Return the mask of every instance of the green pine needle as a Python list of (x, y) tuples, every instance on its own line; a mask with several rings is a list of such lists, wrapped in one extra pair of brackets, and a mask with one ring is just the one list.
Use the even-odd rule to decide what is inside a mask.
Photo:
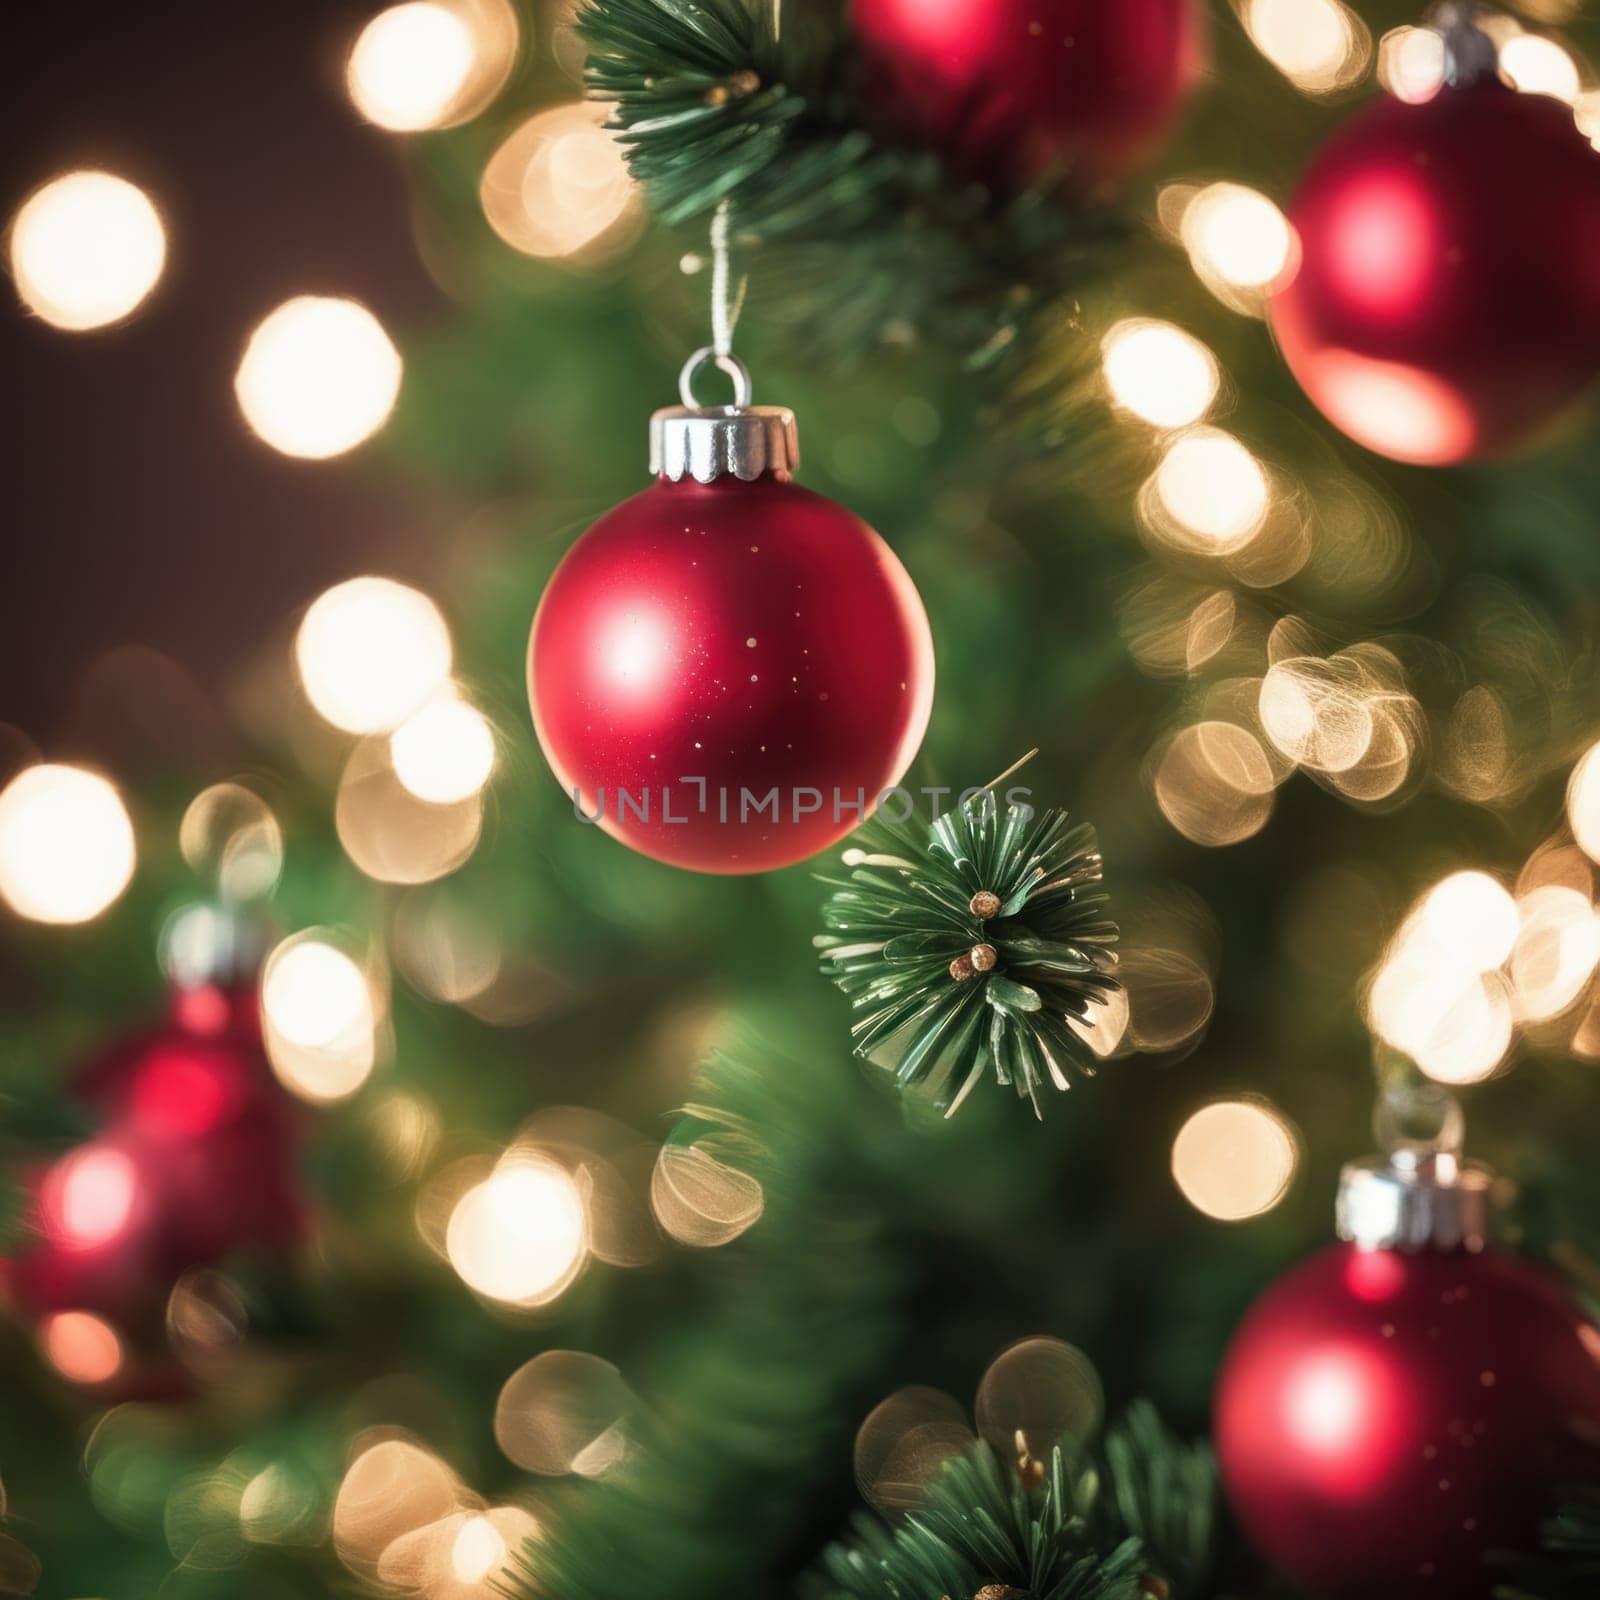
[(613, 103), (612, 119), (655, 214), (671, 226), (707, 218), (721, 200), (730, 202), (736, 246), (765, 253), (754, 281), (783, 286), (763, 308), (764, 319), (806, 329), (807, 340), (845, 358), (863, 356), (879, 345), (927, 336), (963, 353), (971, 367), (989, 366), (1029, 342), (1021, 336), (1032, 320), (1069, 298), (1106, 262), (1109, 245), (1127, 235), (1126, 220), (1105, 208), (1070, 203), (1060, 191), (1061, 178), (1008, 197), (954, 176), (932, 152), (884, 139), (862, 118), (847, 28), (834, 10), (814, 0), (786, 5), (781, 38), (774, 31), (771, 0), (588, 0), (576, 26), (589, 51), (586, 78), (591, 95)]
[[(855, 1053), (886, 1067), (902, 1089), (923, 1085), (950, 1116), (987, 1072), (1016, 1090), (1041, 1117), (1040, 1091), (1048, 1081), (1061, 1091), (1094, 1072), (1091, 1056), (1069, 1026), (1120, 986), (1112, 976), (1117, 926), (1107, 917), (1094, 829), (1072, 822), (1064, 811), (1000, 806), (986, 789), (926, 827), (871, 819), (845, 854), (848, 878), (823, 878), (833, 890), (824, 907), (825, 934), (815, 938), (824, 971), (851, 998), (857, 1017), (852, 1027)], [(975, 897), (986, 891), (998, 900), (998, 910), (981, 917)], [(995, 957), (992, 971), (973, 970), (973, 951)]]
[(1600, 1493), (1592, 1487), (1574, 1494), (1543, 1527), (1543, 1552), (1537, 1555), (1498, 1553), (1490, 1557), (1492, 1564), (1508, 1575), (1493, 1589), (1497, 1600), (1588, 1600), (1600, 1591)]
[(1149, 1405), (1139, 1404), (1107, 1440), (1103, 1471), (1078, 1449), (1056, 1447), (1040, 1482), (1031, 1488), (987, 1443), (946, 1463), (927, 1491), (924, 1505), (892, 1526), (869, 1516), (857, 1519), (851, 1539), (825, 1551), (817, 1577), (808, 1586), (812, 1600), (971, 1600), (987, 1591), (1035, 1600), (1133, 1600), (1161, 1592), (1177, 1600), (1205, 1600), (1219, 1503), (1209, 1451), (1184, 1445), (1168, 1434)]

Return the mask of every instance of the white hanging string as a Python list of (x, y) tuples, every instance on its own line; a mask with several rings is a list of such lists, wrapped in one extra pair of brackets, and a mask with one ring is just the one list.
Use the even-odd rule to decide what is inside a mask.
[(731, 356), (734, 331), (744, 298), (745, 282), (741, 281), (736, 295), (730, 294), (731, 272), (730, 247), (731, 207), (729, 200), (725, 198), (718, 203), (711, 224), (712, 279), (711, 288), (713, 349), (719, 357)]

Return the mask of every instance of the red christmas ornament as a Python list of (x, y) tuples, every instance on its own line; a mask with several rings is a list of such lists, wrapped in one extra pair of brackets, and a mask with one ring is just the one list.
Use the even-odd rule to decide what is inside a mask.
[[(1311, 400), (1337, 426), (1366, 448), (1402, 461), (1428, 465), (1456, 463), (1511, 451), (1541, 432), (1600, 372), (1600, 156), (1576, 127), (1570, 106), (1548, 96), (1515, 92), (1495, 82), (1490, 48), (1486, 77), (1443, 89), (1422, 105), (1382, 98), (1359, 114), (1321, 151), (1290, 205), (1302, 255), (1297, 273), (1271, 300), (1271, 321), (1286, 361)], [(1470, 29), (1450, 40), (1458, 62), (1481, 36)]]
[(1270, 1289), (1250, 1312), (1228, 1349), (1216, 1394), (1215, 1437), (1225, 1488), (1246, 1530), (1263, 1552), (1313, 1594), (1381, 1600), (1470, 1600), (1488, 1596), (1498, 1574), (1483, 1558), (1492, 1549), (1533, 1549), (1561, 1482), (1597, 1475), (1596, 1453), (1578, 1434), (1600, 1430), (1600, 1331), (1582, 1317), (1552, 1273), (1482, 1245), (1489, 1175), (1443, 1151), (1411, 1147), (1388, 1160), (1348, 1166), (1341, 1185), (1340, 1222), (1346, 1241), (1320, 1252)]
[(870, 103), (886, 107), (901, 126), (932, 145), (962, 170), (991, 182), (1024, 183), (1059, 165), (1067, 169), (1078, 192), (1122, 175), (1161, 141), (1199, 73), (1204, 55), (1201, 10), (1187, 0), (945, 0), (853, 0), (852, 16), (866, 64)]
[(807, 859), (856, 828), (882, 792), (898, 783), (919, 747), (931, 709), (934, 669), (927, 617), (909, 575), (878, 534), (844, 508), (789, 481), (798, 454), (792, 413), (749, 405), (748, 376), (733, 358), (722, 358), (741, 386), (737, 406), (705, 410), (691, 404), (656, 414), (652, 427), (652, 466), (658, 481), (605, 516), (581, 538), (552, 577), (534, 620), (529, 656), (529, 690), (536, 730), (547, 759), (582, 813), (629, 846), (662, 862), (711, 873), (756, 873)]
[(88, 1311), (109, 1317), (120, 1331), (147, 1341), (159, 1333), (170, 1289), (182, 1273), (242, 1249), (274, 1251), (289, 1245), (304, 1228), (304, 1209), (295, 1176), (300, 1119), (272, 1076), (262, 1045), (255, 989), (198, 984), (177, 988), (163, 1024), (110, 1047), (75, 1078), (72, 1093), (95, 1112), (105, 1131), (36, 1171), (31, 1184), (37, 1243), (0, 1267), (0, 1275), (19, 1307), (33, 1316), (62, 1311)]

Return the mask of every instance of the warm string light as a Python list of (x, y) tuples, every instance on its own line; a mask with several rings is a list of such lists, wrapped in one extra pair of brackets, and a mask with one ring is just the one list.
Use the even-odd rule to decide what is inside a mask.
[(354, 42), (346, 64), (346, 86), (355, 107), (370, 122), (392, 132), (416, 132), (458, 125), (483, 111), (503, 86), (516, 59), (519, 32), (515, 13), (505, 0), (410, 0), (380, 12), (367, 23)]
[(102, 171), (76, 171), (51, 180), (33, 193), (18, 210), (10, 229), (10, 264), (18, 295), (26, 306), (48, 324), (67, 331), (84, 331), (108, 326), (126, 318), (145, 300), (160, 279), (166, 259), (166, 234), (159, 214), (146, 193), (125, 179)]
[(1592, 877), (1585, 866), (1567, 873), (1561, 849), (1546, 849), (1531, 859), (1514, 893), (1486, 872), (1456, 872), (1434, 886), (1413, 908), (1386, 951), (1372, 981), (1367, 1004), (1369, 1025), (1386, 1044), (1410, 1056), (1427, 1076), (1452, 1085), (1480, 1081), (1503, 1068), (1519, 1029), (1538, 1028), (1570, 1015), (1586, 1001), (1600, 958), (1600, 922), (1592, 897)]
[(132, 823), (116, 789), (103, 776), (72, 765), (41, 764), (23, 769), (0, 793), (0, 896), (15, 913), (41, 923), (72, 924), (87, 922), (104, 912), (125, 890), (135, 869), (136, 847)]
[(329, 940), (309, 931), (284, 941), (269, 955), (262, 977), (263, 1032), (269, 1058), (278, 1078), (297, 1096), (317, 1104), (333, 1103), (355, 1094), (371, 1073), (376, 1062), (378, 1005), (370, 979), (353, 958)]
[(1445, 85), (1447, 56), (1443, 35), (1430, 27), (1402, 26), (1384, 35), (1379, 47), (1378, 74), (1381, 85), (1396, 98), (1409, 103), (1420, 104), (1432, 98)]
[(489, 1506), (469, 1490), (441, 1458), (413, 1439), (391, 1434), (359, 1448), (344, 1475), (335, 1502), (332, 1521), (334, 1547), (342, 1563), (360, 1579), (430, 1600), (494, 1600), (511, 1578), (513, 1558), (527, 1540), (538, 1537), (541, 1528), (531, 1513), (516, 1505)]
[(1217, 398), (1221, 379), (1216, 359), (1206, 346), (1177, 326), (1157, 319), (1133, 318), (1118, 322), (1102, 340), (1102, 370), (1114, 405), (1161, 429), (1182, 428), (1203, 420)]
[(454, 655), (449, 630), (435, 603), (416, 589), (387, 578), (367, 576), (350, 579), (326, 591), (309, 608), (296, 635), (295, 658), (301, 682), (314, 708), (332, 725), (350, 733), (372, 734), (392, 731), (431, 701), (447, 685)]
[(1263, 316), (1268, 294), (1293, 273), (1298, 261), (1298, 245), (1293, 228), (1277, 205), (1261, 192), (1234, 182), (1215, 182), (1200, 188), (1173, 186), (1162, 194), (1161, 214), (1185, 247), (1195, 274), (1219, 299), (1235, 311)]
[(465, 1284), (484, 1297), (511, 1306), (530, 1308), (549, 1303), (568, 1287), (582, 1269), (588, 1253), (588, 1226), (583, 1199), (570, 1173), (559, 1162), (532, 1150), (512, 1149), (490, 1174), (462, 1195), (450, 1215), (444, 1241), (449, 1260)]
[(497, 1401), (494, 1424), (496, 1440), (507, 1459), (524, 1470), (546, 1476), (602, 1477), (626, 1458), (630, 1447), (626, 1424), (637, 1402), (616, 1366), (589, 1354), (565, 1350), (544, 1352), (517, 1370), (505, 1383)]
[(303, 295), (282, 303), (253, 330), (233, 380), (236, 398), (248, 426), (264, 442), (288, 456), (312, 460), (328, 459), (349, 451), (376, 433), (387, 420), (398, 398), (402, 374), (402, 359), (385, 329), (365, 306), (349, 298)]
[(52, 1367), (69, 1381), (90, 1386), (109, 1382), (122, 1370), (124, 1357), (122, 1341), (115, 1328), (104, 1318), (88, 1311), (67, 1310), (47, 1314), (39, 1323), (36, 1336), (40, 1351)]
[(496, 758), (494, 735), (483, 715), (453, 689), (431, 699), (398, 726), (390, 736), (389, 751), (396, 777), (408, 792), (419, 799), (441, 806), (469, 799), (482, 790), (493, 772)]
[(1371, 58), (1371, 37), (1361, 19), (1339, 0), (1242, 0), (1241, 17), (1250, 38), (1262, 55), (1299, 89), (1308, 94), (1329, 94), (1360, 81)]
[(1278, 1204), (1286, 1194), (1299, 1164), (1298, 1143), (1288, 1124), (1276, 1110), (1258, 1100), (1224, 1100), (1203, 1107), (1188, 1118), (1174, 1140), (1170, 1165), (1175, 1183), (1189, 1203), (1205, 1215), (1219, 1221), (1235, 1222), (1261, 1215)]
[(1578, 98), (1581, 87), (1579, 70), (1571, 55), (1553, 39), (1529, 33), (1519, 33), (1501, 43), (1498, 56), (1498, 68), (1501, 78), (1519, 92), (1547, 95), (1573, 105)]
[(606, 109), (588, 101), (544, 110), (520, 126), (491, 157), (480, 184), (480, 200), (491, 227), (506, 243), (525, 254), (543, 259), (593, 259), (611, 254), (631, 239), (642, 214), (638, 192), (615, 134), (604, 127)]
[(466, 22), (448, 6), (429, 0), (411, 0), (383, 11), (366, 24), (354, 44), (347, 63), (346, 82), (353, 103), (368, 120), (390, 131), (417, 131), (441, 126), (468, 79), (474, 63), (474, 41)]

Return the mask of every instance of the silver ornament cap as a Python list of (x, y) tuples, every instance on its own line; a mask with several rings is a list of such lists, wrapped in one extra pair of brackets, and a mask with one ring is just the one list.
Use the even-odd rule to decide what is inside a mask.
[[(690, 358), (680, 378), (681, 405), (660, 410), (652, 416), (650, 428), (650, 471), (675, 483), (689, 477), (703, 484), (729, 475), (748, 483), (769, 473), (785, 479), (798, 467), (800, 458), (795, 414), (786, 407), (753, 406), (750, 372), (738, 358), (707, 347)], [(707, 365), (715, 366), (733, 379), (734, 404), (707, 408), (697, 403), (693, 387), (696, 376)]]
[(1349, 1163), (1342, 1169), (1336, 1208), (1338, 1237), (1365, 1249), (1481, 1251), (1488, 1240), (1496, 1179), (1492, 1170), (1459, 1154), (1465, 1125), (1458, 1102), (1448, 1094), (1430, 1088), (1409, 1091), (1410, 1108), (1436, 1112), (1440, 1128), (1432, 1139), (1405, 1139), (1400, 1132), (1401, 1109), (1392, 1095), (1381, 1100), (1373, 1121), (1385, 1154)]

